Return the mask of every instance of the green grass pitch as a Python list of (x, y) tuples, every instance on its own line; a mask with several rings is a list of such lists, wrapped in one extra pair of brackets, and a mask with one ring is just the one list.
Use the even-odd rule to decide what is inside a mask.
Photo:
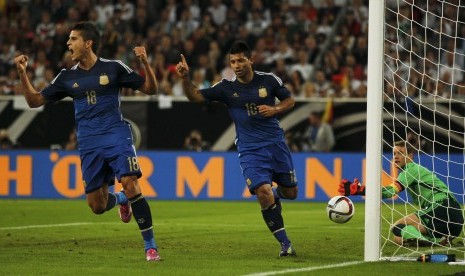
[(363, 262), (364, 224), (364, 204), (356, 203), (356, 215), (347, 224), (336, 224), (326, 218), (325, 203), (295, 202), (283, 202), (283, 212), (287, 231), (296, 248), (298, 257), (278, 259), (279, 246), (266, 227), (261, 216), (257, 202), (211, 201), (164, 201), (150, 200), (156, 238), (163, 261), (159, 262), (146, 262), (141, 237), (134, 221), (127, 224), (120, 222), (116, 208), (102, 215), (93, 215), (84, 200), (52, 200), (0, 199), (0, 275), (194, 275), (306, 275), (310, 274), (323, 275), (449, 275), (465, 271), (465, 266), (432, 263), (402, 262)]

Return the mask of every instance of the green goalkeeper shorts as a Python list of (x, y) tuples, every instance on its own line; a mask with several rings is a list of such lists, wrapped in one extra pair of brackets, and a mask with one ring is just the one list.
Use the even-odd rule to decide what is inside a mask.
[(417, 211), (416, 214), (420, 219), (422, 223), (427, 229), (430, 236), (436, 238), (440, 238), (446, 236), (456, 237), (460, 235), (464, 222), (462, 211), (460, 205), (454, 199), (446, 198), (441, 201), (443, 202), (438, 202), (438, 204), (434, 204), (428, 208)]

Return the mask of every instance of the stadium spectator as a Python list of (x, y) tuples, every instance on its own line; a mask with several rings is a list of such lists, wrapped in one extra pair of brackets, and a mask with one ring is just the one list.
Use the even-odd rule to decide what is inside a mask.
[(224, 4), (223, 4), (221, 0), (210, 0), (210, 4), (207, 8), (208, 13), (210, 13), (213, 21), (216, 26), (220, 26), (226, 21), (227, 11), (228, 7)]
[(53, 38), (55, 34), (55, 23), (51, 21), (51, 16), (49, 11), (45, 10), (42, 13), (41, 20), (38, 24), (35, 30), (36, 34), (42, 42), (47, 37), (51, 37)]
[(269, 23), (263, 18), (261, 13), (258, 11), (253, 11), (250, 19), (246, 22), (245, 26), (249, 32), (253, 35), (257, 37), (267, 28)]
[[(280, 198), (293, 199), (297, 198), (297, 182), (290, 152), (285, 142), (284, 132), (276, 118), (277, 114), (290, 110), (294, 105), (294, 100), (290, 93), (274, 75), (261, 73), (253, 70), (252, 65), (253, 61), (251, 50), (245, 42), (239, 41), (233, 44), (229, 52), (229, 62), (237, 77), (231, 80), (224, 80), (210, 88), (199, 90), (191, 81), (189, 75), (189, 67), (183, 55), (177, 66), (177, 71), (182, 80), (185, 95), (192, 102), (217, 101), (225, 103), (228, 107), (232, 118), (235, 123), (237, 136), (236, 145), (239, 152), (239, 159), (245, 180), (251, 194), (256, 195), (260, 205), (265, 223), (281, 245), (280, 257), (295, 255), (295, 251), (285, 231), (281, 208)], [(273, 181), (279, 185), (276, 189), (271, 186)], [(275, 104), (275, 97), (280, 100), (279, 104)]]
[(368, 40), (367, 36), (363, 35), (357, 38), (353, 50), (352, 48), (352, 53), (354, 56), (358, 64), (362, 64), (360, 65), (365, 66), (367, 65), (368, 57)]
[(164, 79), (160, 81), (160, 92), (163, 96), (168, 97), (174, 96), (173, 95), (173, 90), (172, 86), (169, 81), (168, 79)]
[(288, 68), (286, 65), (285, 60), (283, 59), (279, 59), (276, 61), (276, 65), (274, 68), (273, 73), (277, 76), (286, 84), (291, 84), (292, 80), (290, 74), (289, 76)]
[(97, 20), (97, 25), (104, 26), (108, 20), (110, 20), (113, 16), (115, 7), (111, 0), (99, 0), (96, 6), (95, 5), (95, 9), (97, 12), (98, 17)]
[(300, 147), (302, 151), (321, 152), (330, 152), (335, 144), (335, 139), (333, 131), (332, 126), (322, 120), (323, 112), (311, 111), (308, 117), (308, 125), (304, 131), (301, 137), (302, 142)]
[(144, 36), (147, 32), (151, 25), (151, 22), (148, 16), (147, 11), (145, 7), (137, 7), (135, 11), (135, 16), (131, 21), (131, 32), (137, 35)]
[(355, 20), (361, 24), (361, 32), (366, 33), (368, 32), (368, 8), (369, 7), (364, 4), (363, 0), (352, 0), (352, 4), (351, 9), (353, 13)]
[(294, 136), (292, 132), (288, 131), (286, 132), (285, 133), (285, 137), (286, 143), (288, 146), (291, 152), (299, 152), (300, 150), (299, 146), (298, 141)]
[(2, 92), (4, 95), (8, 95), (19, 94), (18, 92), (17, 94), (17, 89), (19, 82), (17, 79), (18, 76), (16, 71), (14, 67), (11, 67), (9, 70), (6, 78), (1, 78), (3, 79)]
[(181, 36), (184, 40), (190, 37), (194, 30), (198, 28), (199, 24), (200, 25), (198, 21), (192, 19), (192, 17), (189, 9), (183, 9), (180, 15), (180, 21), (179, 19), (175, 27), (181, 31)]
[(45, 51), (41, 49), (36, 52), (36, 54), (35, 59), (31, 65), (31, 66), (34, 71), (34, 79), (32, 80), (33, 84), (33, 85), (37, 86), (37, 84), (44, 81), (45, 79), (45, 74), (46, 68), (50, 65), (47, 59)]
[(57, 23), (62, 23), (66, 18), (66, 6), (63, 0), (50, 0), (50, 5), (46, 8), (50, 11), (52, 22)]
[(208, 88), (211, 85), (209, 81), (205, 79), (205, 70), (201, 69), (202, 68), (198, 68), (194, 70), (192, 74), (192, 82), (200, 89)]
[(296, 70), (295, 70), (291, 72), (290, 82), (289, 83), (291, 87), (291, 93), (292, 93), (294, 97), (300, 97), (298, 96), (302, 95), (303, 87), (305, 80), (300, 71)]
[(112, 54), (116, 52), (118, 42), (122, 39), (120, 34), (115, 30), (115, 28), (114, 24), (112, 20), (106, 22), (105, 26), (105, 30), (102, 35), (102, 49), (101, 53), (102, 57), (108, 58), (112, 57)]
[(115, 11), (117, 12), (121, 12), (121, 19), (126, 22), (130, 22), (134, 18), (135, 14), (135, 7), (133, 3), (127, 0), (118, 0), (116, 4), (115, 5)]
[(318, 97), (315, 87), (315, 85), (312, 81), (308, 81), (304, 83), (302, 89), (302, 93), (300, 96), (304, 98), (313, 98)]
[(195, 129), (193, 129), (185, 139), (183, 147), (185, 149), (191, 151), (201, 152), (210, 149), (210, 144), (206, 141), (203, 140), (202, 134), (199, 130)]
[[(393, 155), (393, 163), (401, 170), (396, 180), (390, 185), (382, 188), (382, 198), (389, 198), (393, 197), (402, 191), (406, 190), (412, 200), (421, 207), (419, 210), (396, 221), (391, 229), (393, 235), (393, 241), (399, 245), (412, 246), (429, 246), (434, 243), (439, 243), (443, 245), (450, 243), (453, 239), (461, 234), (464, 222), (461, 207), (454, 195), (449, 189), (447, 185), (428, 169), (414, 162), (414, 158), (417, 150), (411, 142), (402, 141), (394, 142)], [(365, 195), (365, 186), (360, 184), (356, 178), (353, 182), (346, 180), (342, 180), (339, 189), (339, 193), (346, 196), (357, 195)]]
[(247, 20), (247, 14), (248, 12), (243, 0), (232, 0), (232, 4), (231, 7), (228, 8), (233, 11), (234, 11), (237, 16), (238, 20), (242, 22), (246, 22)]
[(76, 150), (78, 149), (78, 145), (77, 138), (76, 130), (77, 129), (73, 128), (68, 137), (68, 139), (65, 143), (63, 147), (64, 150)]
[(330, 82), (326, 79), (324, 71), (320, 70), (318, 70), (315, 72), (314, 81), (315, 87), (318, 97), (327, 97), (330, 95), (331, 91), (331, 86)]
[(353, 10), (351, 9), (349, 9), (349, 10), (346, 14), (344, 25), (345, 26), (347, 27), (350, 35), (356, 37), (357, 37), (362, 34), (362, 27), (361, 23), (357, 18), (355, 15)]
[[(152, 220), (150, 207), (141, 192), (137, 179), (142, 175), (137, 159), (130, 127), (123, 119), (119, 106), (120, 102), (119, 89), (124, 86), (136, 89), (146, 94), (155, 94), (158, 89), (157, 81), (153, 72), (149, 65), (144, 47), (135, 47), (133, 51), (143, 65), (145, 75), (145, 79), (120, 62), (108, 60), (97, 57), (96, 53), (100, 42), (100, 35), (96, 26), (88, 22), (82, 22), (75, 25), (71, 30), (67, 44), (69, 49), (71, 59), (78, 63), (70, 69), (64, 69), (55, 79), (53, 83), (39, 92), (34, 89), (26, 73), (28, 57), (24, 55), (20, 55), (15, 58), (15, 62), (21, 84), (21, 89), (28, 104), (32, 108), (41, 106), (48, 102), (58, 101), (68, 96), (73, 97), (78, 131), (77, 135), (87, 203), (95, 214), (101, 214), (120, 204), (119, 213), (123, 222), (129, 222), (133, 213), (137, 222), (144, 241), (146, 260), (151, 261), (160, 260), (152, 229)], [(116, 193), (109, 192), (109, 186), (113, 185), (115, 177), (122, 183), (123, 191)]]
[(189, 10), (192, 21), (193, 20), (199, 23), (201, 18), (201, 10), (197, 3), (192, 0), (183, 0), (181, 10), (185, 9)]
[(291, 72), (295, 71), (299, 71), (302, 76), (306, 82), (307, 81), (310, 80), (313, 73), (314, 67), (308, 61), (308, 54), (306, 50), (303, 49), (297, 52), (297, 58), (294, 60), (298, 63), (294, 63), (290, 68)]
[(11, 139), (10, 137), (7, 129), (0, 129), (0, 148), (1, 150), (5, 150), (14, 148), (14, 144)]
[(263, 1), (261, 0), (251, 0), (250, 9), (248, 12), (248, 20), (251, 20), (252, 16), (252, 15), (254, 12), (258, 12), (262, 15), (263, 19), (268, 23), (266, 24), (270, 24), (272, 20), (271, 19), (271, 12), (269, 8), (265, 6)]
[(311, 64), (315, 64), (316, 59), (319, 55), (320, 53), (320, 49), (319, 49), (317, 40), (315, 36), (311, 36), (306, 37), (304, 41), (305, 48), (308, 52), (308, 62)]
[(292, 8), (296, 9), (300, 9), (304, 11), (308, 20), (310, 20), (312, 23), (316, 23), (318, 19), (318, 11), (314, 5), (312, 0), (303, 0), (303, 1), (301, 6), (295, 6)]
[(281, 39), (278, 43), (277, 51), (270, 56), (266, 61), (265, 59), (265, 63), (268, 64), (272, 66), (276, 66), (276, 61), (280, 59), (284, 60), (286, 64), (291, 64), (293, 60), (294, 55), (294, 51), (293, 50), (285, 39)]

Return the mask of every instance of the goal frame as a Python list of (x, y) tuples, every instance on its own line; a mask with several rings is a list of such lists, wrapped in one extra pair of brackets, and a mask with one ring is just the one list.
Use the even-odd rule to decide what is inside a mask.
[(381, 182), (382, 160), (382, 125), (383, 103), (383, 86), (384, 42), (384, 25), (385, 17), (384, 13), (385, 1), (369, 0), (368, 33), (368, 64), (367, 85), (367, 111), (366, 144), (366, 177), (365, 222), (365, 233), (364, 260), (368, 262), (373, 261), (379, 261), (380, 257), (381, 231)]

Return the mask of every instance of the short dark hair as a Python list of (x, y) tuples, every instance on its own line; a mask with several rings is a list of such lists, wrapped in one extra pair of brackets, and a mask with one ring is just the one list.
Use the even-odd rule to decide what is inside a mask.
[(79, 31), (84, 40), (84, 41), (91, 40), (93, 41), (92, 48), (93, 52), (96, 53), (98, 52), (100, 44), (100, 34), (98, 30), (96, 25), (90, 22), (78, 22), (72, 29), (72, 30)]
[(251, 50), (247, 43), (243, 41), (236, 41), (231, 47), (229, 51), (229, 54), (235, 54), (244, 53), (244, 55), (248, 58), (250, 58), (252, 55)]
[(412, 145), (410, 142), (401, 140), (399, 141), (395, 141), (393, 146), (406, 148), (406, 151), (407, 155), (414, 154), (417, 152), (415, 145)]

